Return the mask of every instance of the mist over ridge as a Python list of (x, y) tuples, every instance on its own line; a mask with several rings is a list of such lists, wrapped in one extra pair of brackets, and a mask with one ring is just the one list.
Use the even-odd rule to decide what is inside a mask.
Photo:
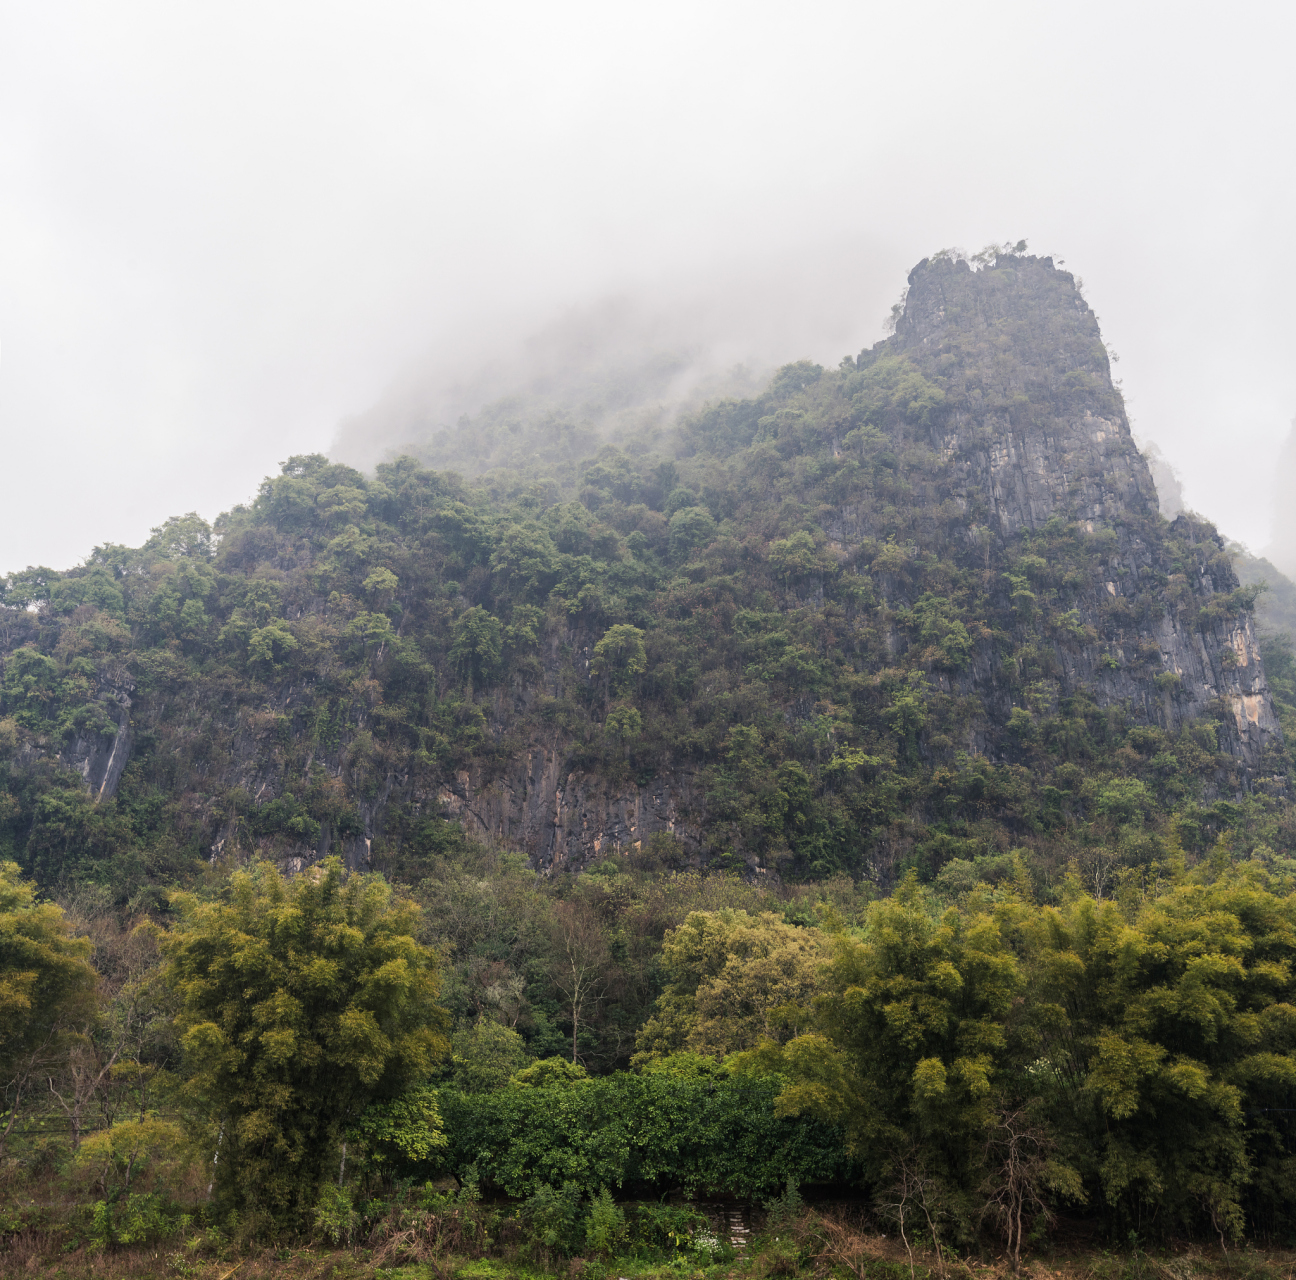
[[(886, 318), (880, 301), (896, 294), (884, 256), (843, 240), (799, 255), (735, 262), (687, 281), (642, 283), (590, 300), (465, 326), (456, 336), (406, 367), (371, 408), (344, 421), (334, 436), (330, 456), (366, 471), (401, 454), (483, 483), (501, 499), (528, 485), (551, 502), (575, 495), (555, 478), (574, 463), (607, 447), (638, 455), (673, 453), (679, 421), (712, 400), (756, 397), (779, 367), (811, 354), (826, 365), (893, 330), (907, 287)], [(1247, 544), (1221, 523), (1240, 581), (1265, 587), (1256, 604), (1257, 624), (1270, 631), (1296, 635), (1296, 501), (1296, 422), (1276, 461), (1271, 532), (1266, 545)], [(1134, 439), (1152, 474), (1161, 515), (1168, 521), (1192, 509), (1181, 472), (1161, 444), (1134, 425)], [(932, 256), (965, 261), (975, 270), (993, 266), (997, 245), (975, 252), (950, 248)], [(1193, 513), (1209, 521), (1212, 511)]]
[[(585, 439), (637, 437), (666, 430), (680, 416), (710, 399), (756, 395), (779, 366), (805, 357), (830, 366), (883, 335), (885, 314), (903, 284), (903, 273), (886, 253), (860, 241), (831, 237), (797, 252), (723, 258), (704, 271), (625, 280), (618, 287), (566, 303), (471, 319), (401, 371), (372, 407), (341, 422), (329, 452), (338, 460), (366, 469), (405, 451), (429, 465), (479, 475), (501, 462), (497, 447), (520, 430), (563, 421)], [(553, 448), (568, 449), (573, 442), (553, 437)]]

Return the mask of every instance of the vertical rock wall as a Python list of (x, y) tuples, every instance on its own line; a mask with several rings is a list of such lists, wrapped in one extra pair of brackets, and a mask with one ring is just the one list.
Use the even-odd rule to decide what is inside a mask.
[[(1085, 688), (1103, 705), (1124, 701), (1136, 717), (1172, 731), (1223, 703), (1232, 717), (1223, 723), (1222, 744), (1250, 769), (1259, 769), (1266, 744), (1280, 734), (1249, 613), (1205, 627), (1185, 626), (1173, 605), (1177, 566), (1169, 561), (1160, 531), (1157, 494), (1149, 467), (1135, 444), (1096, 319), (1071, 277), (1047, 258), (1011, 257), (976, 272), (966, 262), (941, 259), (922, 263), (911, 272), (905, 310), (888, 345), (944, 387), (947, 408), (930, 442), (952, 465), (949, 492), (999, 544), (1024, 530), (1038, 530), (1055, 516), (1117, 533), (1117, 548), (1107, 560), (1110, 576), (1093, 581), (1079, 602), (1081, 617), (1106, 643), (1058, 645), (1063, 694)], [(1172, 530), (1198, 547), (1200, 553), (1184, 587), (1198, 607), (1239, 587), (1217, 534), (1180, 515)], [(1112, 605), (1120, 601), (1159, 605), (1154, 623), (1112, 625)]]

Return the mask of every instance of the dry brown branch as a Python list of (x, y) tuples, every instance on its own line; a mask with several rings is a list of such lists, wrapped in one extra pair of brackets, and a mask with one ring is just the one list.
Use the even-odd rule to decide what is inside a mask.
[(989, 1132), (984, 1152), (989, 1171), (980, 1188), (986, 1198), (982, 1210), (982, 1219), (990, 1218), (1004, 1235), (1012, 1272), (1020, 1270), (1022, 1244), (1034, 1216), (1039, 1213), (1051, 1224), (1055, 1217), (1043, 1196), (1043, 1185), (1048, 1159), (1054, 1146), (1046, 1130), (1031, 1121), (1025, 1110), (1001, 1112)]
[(873, 1262), (887, 1255), (883, 1239), (866, 1231), (862, 1215), (843, 1210), (820, 1215), (819, 1227), (822, 1235), (823, 1245), (819, 1258), (846, 1271), (859, 1280), (865, 1280)]
[(915, 1259), (910, 1237), (915, 1221), (925, 1222), (932, 1240), (940, 1280), (946, 1280), (946, 1260), (940, 1237), (939, 1220), (942, 1214), (940, 1207), (940, 1183), (927, 1172), (920, 1150), (910, 1147), (892, 1157), (893, 1181), (878, 1195), (877, 1209), (896, 1224), (909, 1259), (911, 1278), (915, 1277)]

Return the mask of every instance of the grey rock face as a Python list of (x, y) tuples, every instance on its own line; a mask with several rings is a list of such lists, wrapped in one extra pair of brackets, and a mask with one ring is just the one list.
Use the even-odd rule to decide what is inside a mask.
[(641, 848), (654, 833), (673, 835), (687, 850), (700, 845), (699, 798), (692, 770), (681, 769), (652, 780), (648, 785), (617, 792), (595, 776), (565, 770), (566, 744), (556, 741), (532, 747), (505, 777), (488, 782), (468, 771), (458, 773), (441, 788), (436, 798), (441, 811), (477, 834), (501, 839), (526, 853), (532, 865), (543, 870), (572, 870), (615, 849)]
[(98, 691), (100, 700), (112, 709), (118, 727), (114, 735), (80, 734), (60, 753), (60, 762), (81, 774), (96, 802), (112, 798), (115, 794), (123, 772), (130, 758), (132, 744), (131, 712), (134, 684), (124, 672), (101, 674)]
[(1008, 258), (1004, 265), (975, 272), (963, 260), (921, 263), (910, 275), (910, 290), (891, 347), (944, 385), (952, 409), (932, 443), (955, 464), (955, 491), (986, 498), (993, 526), (1002, 536), (1040, 527), (1054, 514), (1087, 522), (1114, 521), (1126, 515), (1150, 516), (1158, 511), (1157, 493), (1147, 463), (1133, 442), (1123, 404), (1111, 380), (1108, 356), (1094, 315), (1077, 290), (1072, 276), (1055, 268), (1050, 259)]
[[(1221, 723), (1221, 745), (1251, 769), (1259, 769), (1266, 743), (1280, 736), (1249, 611), (1202, 627), (1195, 610), (1239, 587), (1216, 533), (1181, 514), (1170, 529), (1198, 552), (1188, 574), (1166, 554), (1152, 474), (1134, 442), (1096, 320), (1068, 274), (1045, 258), (1013, 257), (976, 272), (964, 261), (927, 261), (911, 272), (906, 307), (887, 348), (909, 360), (946, 390), (946, 411), (932, 430), (930, 444), (948, 461), (948, 489), (938, 496), (969, 512), (968, 534), (1001, 542), (1024, 530), (1039, 530), (1054, 516), (1117, 535), (1106, 578), (1096, 578), (1081, 595), (1079, 614), (1101, 643), (1055, 642), (1060, 697), (1084, 689), (1102, 705), (1125, 702), (1135, 718), (1171, 731), (1222, 706), (1229, 713)], [(974, 670), (960, 684), (996, 701), (988, 672)], [(837, 524), (844, 534), (851, 521), (842, 517)]]

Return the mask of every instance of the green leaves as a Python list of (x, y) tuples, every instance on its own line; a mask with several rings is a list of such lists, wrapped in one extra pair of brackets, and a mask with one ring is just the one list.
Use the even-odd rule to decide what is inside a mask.
[(502, 650), (502, 631), (500, 621), (480, 606), (473, 606), (460, 615), (453, 624), (449, 652), (450, 661), (472, 682), (485, 683), (499, 666)]
[(444, 1129), (437, 1092), (425, 1083), (410, 1088), (392, 1100), (369, 1103), (352, 1132), (355, 1137), (369, 1146), (372, 1160), (380, 1162), (396, 1159), (418, 1163), (428, 1161), (437, 1151), (446, 1147), (448, 1142)]
[(52, 1076), (59, 1071), (78, 1032), (94, 1020), (98, 976), (89, 962), (90, 940), (72, 937), (70, 925), (58, 905), (37, 901), (34, 886), (21, 876), (17, 864), (0, 860), (0, 1155), (4, 1154), (5, 1142), (34, 1094), (45, 1090)]
[(48, 730), (62, 690), (57, 663), (34, 648), (24, 646), (11, 654), (5, 666), (2, 686), (3, 710), (22, 726), (39, 732)]
[(603, 676), (616, 694), (625, 691), (647, 668), (647, 658), (644, 642), (644, 633), (640, 628), (627, 624), (617, 624), (607, 630), (594, 647), (590, 664), (591, 676)]
[(803, 1183), (848, 1177), (853, 1166), (842, 1154), (840, 1131), (821, 1123), (778, 1118), (774, 1109), (781, 1081), (763, 1074), (678, 1074), (666, 1070), (595, 1078), (575, 1088), (514, 1088), (473, 1096), (448, 1093), (442, 1096), (452, 1168), (461, 1169), (474, 1162), (481, 1179), (515, 1197), (548, 1196), (550, 1189), (570, 1184), (575, 1194), (597, 1195), (601, 1189), (623, 1186), (628, 1180), (693, 1189), (726, 1188), (738, 1195), (768, 1197), (792, 1177)]
[(717, 534), (717, 524), (705, 507), (693, 506), (681, 509), (671, 516), (669, 524), (669, 536), (670, 554), (674, 560), (685, 560), (695, 550), (709, 545)]
[[(431, 953), (413, 939), (418, 909), (398, 899), (382, 881), (355, 875), (345, 880), (335, 858), (287, 884), (266, 863), (251, 872), (235, 872), (225, 903), (181, 898), (182, 922), (166, 943), (168, 979), (182, 1000), (178, 1019), (192, 1099), (224, 1127), (228, 1140), (215, 1171), (226, 1202), (252, 1206), (292, 1221), (308, 1213), (344, 1127), (362, 1115), (371, 1101), (398, 1099), (409, 1085), (426, 1077), (447, 1046), (440, 1034), (442, 1013), (434, 1003), (439, 988)], [(372, 1122), (394, 1143), (395, 1126), (414, 1124), (424, 1102), (417, 1100)]]
[(266, 626), (253, 630), (248, 639), (248, 656), (250, 662), (272, 669), (279, 669), (292, 651), (298, 648), (298, 641), (283, 621), (276, 619)]

